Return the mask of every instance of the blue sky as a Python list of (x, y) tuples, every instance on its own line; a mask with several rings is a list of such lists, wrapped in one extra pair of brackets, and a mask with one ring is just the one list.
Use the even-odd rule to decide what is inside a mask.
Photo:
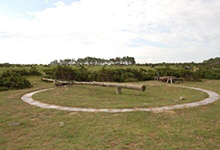
[(171, 62), (200, 62), (206, 59), (220, 56), (220, 18), (220, 0), (135, 0), (41, 0), (0, 0), (0, 42), (2, 55), (0, 55), (0, 63), (48, 63), (55, 59), (75, 58), (91, 56), (91, 57), (110, 58), (116, 57), (131, 56), (135, 57), (137, 62), (142, 63)]
[[(0, 12), (9, 16), (16, 17), (21, 17), (29, 19), (33, 18), (33, 16), (28, 15), (27, 12), (38, 12), (44, 10), (48, 8), (52, 8), (56, 7), (53, 5), (61, 0), (1, 0), (0, 1)], [(77, 0), (62, 0), (66, 5), (68, 5), (73, 4), (71, 3), (79, 0)]]

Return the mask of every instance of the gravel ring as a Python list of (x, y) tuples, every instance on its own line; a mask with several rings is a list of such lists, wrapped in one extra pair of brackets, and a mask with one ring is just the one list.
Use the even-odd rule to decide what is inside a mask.
[(87, 108), (69, 107), (55, 105), (43, 103), (35, 100), (32, 97), (34, 94), (54, 89), (55, 88), (50, 88), (36, 91), (24, 94), (21, 98), (21, 100), (31, 105), (32, 105), (43, 108), (52, 109), (62, 110), (66, 111), (83, 112), (97, 112), (116, 113), (127, 112), (142, 111), (151, 112), (149, 111), (157, 112), (161, 112), (170, 110), (188, 108), (195, 107), (209, 104), (214, 102), (218, 100), (220, 97), (216, 92), (214, 92), (207, 90), (199, 88), (184, 86), (172, 86), (174, 87), (178, 87), (191, 89), (201, 91), (206, 93), (210, 96), (209, 97), (200, 101), (182, 104), (173, 105), (160, 107), (144, 108), (132, 108), (114, 109), (103, 109)]

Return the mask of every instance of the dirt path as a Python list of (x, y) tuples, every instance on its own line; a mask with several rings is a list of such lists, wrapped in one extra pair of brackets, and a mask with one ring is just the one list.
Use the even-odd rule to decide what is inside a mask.
[(116, 113), (125, 112), (144, 111), (148, 111), (159, 112), (176, 109), (180, 109), (194, 107), (205, 105), (212, 103), (218, 100), (220, 97), (216, 92), (211, 92), (213, 91), (206, 90), (199, 88), (190, 87), (184, 86), (174, 86), (176, 87), (187, 88), (189, 89), (201, 91), (206, 93), (210, 96), (209, 97), (205, 99), (200, 101), (182, 104), (167, 106), (160, 107), (146, 108), (132, 108), (114, 109), (104, 109), (86, 108), (68, 107), (53, 105), (40, 102), (33, 99), (32, 96), (37, 93), (39, 93), (45, 91), (55, 89), (53, 88), (45, 89), (36, 91), (29, 93), (26, 94), (21, 97), (22, 101), (23, 101), (31, 105), (37, 106), (38, 107), (50, 109), (54, 109), (67, 111), (71, 111), (90, 112), (99, 112)]

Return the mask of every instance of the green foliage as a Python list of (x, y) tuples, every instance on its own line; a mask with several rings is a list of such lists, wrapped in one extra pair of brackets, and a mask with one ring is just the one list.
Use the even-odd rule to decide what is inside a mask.
[(4, 86), (0, 86), (0, 91), (7, 91), (8, 89), (8, 88)]
[(150, 70), (140, 69), (140, 71), (143, 77), (143, 81), (149, 80), (153, 80), (156, 75), (157, 77), (157, 74), (156, 70), (148, 69)]
[(76, 75), (73, 79), (73, 80), (80, 81), (91, 81), (95, 79), (96, 78), (96, 74), (89, 71), (83, 66), (79, 66), (78, 68), (74, 70), (76, 74)]
[(11, 89), (21, 89), (28, 88), (32, 87), (31, 83), (26, 79), (19, 74), (13, 71), (7, 71), (3, 73), (0, 77), (0, 91)]
[(59, 60), (60, 61), (56, 60), (55, 60), (50, 63), (50, 65), (71, 65), (75, 64), (82, 65), (133, 65), (137, 62), (135, 62), (135, 59), (136, 58), (127, 56), (122, 58), (118, 57), (109, 59), (105, 59), (92, 57), (78, 58), (77, 60), (73, 59), (69, 59)]
[(55, 78), (54, 72), (55, 74), (55, 69), (54, 68), (50, 68), (48, 69), (44, 69), (43, 72), (47, 75), (45, 77), (51, 78)]
[(0, 63), (0, 67), (8, 67), (13, 66), (11, 64), (7, 63), (2, 63), (1, 65)]
[(101, 69), (100, 67), (95, 70), (90, 69), (93, 66), (87, 67), (89, 66), (82, 66), (82, 65), (74, 67), (68, 66), (58, 66), (52, 69), (47, 69), (43, 71), (46, 73), (47, 77), (63, 80), (89, 81), (112, 82), (133, 82), (142, 81), (153, 80), (155, 76), (169, 76), (182, 77), (186, 79), (184, 80), (191, 81), (199, 81), (202, 79), (220, 79), (220, 69), (218, 68), (207, 66), (195, 66), (187, 64), (187, 65), (183, 64), (185, 65), (181, 65), (171, 66), (167, 65), (153, 68), (149, 68), (145, 69), (135, 66), (131, 67), (117, 66), (103, 66)]
[(205, 68), (201, 68), (197, 70), (196, 69), (195, 74), (201, 78), (206, 79), (220, 79), (220, 70), (219, 69)]
[(31, 69), (29, 71), (29, 75), (36, 76), (40, 76), (42, 74), (35, 68), (37, 67), (31, 67)]
[(80, 66), (74, 69), (68, 66), (57, 66), (56, 68), (44, 70), (47, 76), (48, 77), (49, 77), (61, 80), (67, 80), (86, 81), (91, 81), (110, 82), (134, 82), (148, 80), (152, 80), (157, 72), (150, 70), (141, 70), (128, 68), (124, 69), (109, 69), (105, 67), (97, 71), (91, 72), (93, 71), (90, 71), (83, 66)]
[(55, 78), (61, 80), (72, 80), (76, 74), (75, 72), (71, 67), (67, 66), (59, 66), (54, 69), (55, 70), (54, 75)]
[(164, 68), (158, 68), (156, 69), (158, 76), (169, 76), (182, 77), (189, 81), (198, 81), (201, 77), (196, 74), (193, 70), (184, 68), (183, 67), (175, 68), (175, 69), (168, 66)]
[(58, 66), (52, 69), (47, 69), (43, 71), (47, 74), (46, 75), (52, 78), (54, 78), (60, 80), (68, 80), (85, 81), (93, 81), (96, 77), (96, 73), (91, 72), (86, 69), (85, 67), (81, 66), (80, 66), (75, 69), (72, 68), (68, 66)]
[(212, 58), (208, 60), (203, 61), (204, 64), (219, 65), (220, 63), (220, 57), (215, 57), (217, 58)]
[(16, 70), (12, 70), (12, 71), (17, 73), (23, 76), (39, 76), (42, 74), (35, 68), (37, 67), (31, 67), (31, 69), (29, 70), (24, 69)]

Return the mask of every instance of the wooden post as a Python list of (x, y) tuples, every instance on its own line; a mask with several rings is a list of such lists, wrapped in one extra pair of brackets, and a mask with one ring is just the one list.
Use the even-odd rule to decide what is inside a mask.
[(121, 88), (120, 87), (116, 87), (116, 94), (121, 94)]
[(185, 82), (185, 79), (183, 77), (183, 82)]

